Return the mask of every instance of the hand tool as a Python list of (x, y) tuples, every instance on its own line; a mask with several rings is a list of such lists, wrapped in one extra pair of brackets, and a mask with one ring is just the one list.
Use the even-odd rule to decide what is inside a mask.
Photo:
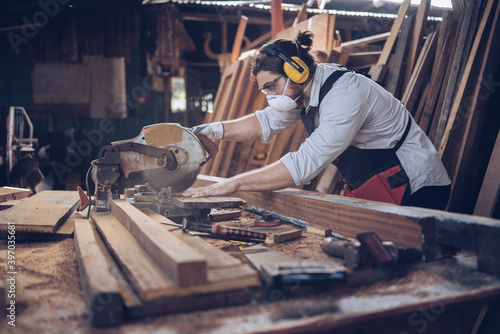
[[(267, 235), (264, 233), (218, 225), (214, 225), (192, 221), (190, 218), (183, 218), (182, 225), (174, 222), (168, 222), (160, 221), (160, 223), (181, 228), (185, 232), (200, 236), (205, 236), (218, 239), (260, 243), (265, 242)], [(192, 232), (202, 232), (200, 233), (190, 233)]]

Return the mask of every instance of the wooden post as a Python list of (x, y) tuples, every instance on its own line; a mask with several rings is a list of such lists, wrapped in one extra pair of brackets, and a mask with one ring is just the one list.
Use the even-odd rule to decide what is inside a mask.
[(231, 57), (231, 63), (233, 63), (237, 61), (240, 54), (241, 48), (242, 43), (245, 32), (246, 26), (247, 26), (248, 18), (245, 16), (241, 16), (238, 27), (237, 31), (233, 45)]
[(274, 37), (280, 32), (283, 30), (283, 16), (281, 4), (283, 2), (280, 0), (272, 0), (271, 3), (271, 15), (272, 37)]

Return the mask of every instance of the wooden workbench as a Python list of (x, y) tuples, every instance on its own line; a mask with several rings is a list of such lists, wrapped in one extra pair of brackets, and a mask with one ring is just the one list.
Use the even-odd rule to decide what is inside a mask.
[[(127, 322), (116, 329), (95, 329), (90, 324), (80, 285), (73, 238), (60, 241), (46, 242), (24, 242), (16, 244), (17, 285), (16, 290), (16, 328), (8, 326), (3, 318), (1, 325), (7, 328), (9, 333), (120, 333), (231, 333), (297, 333), (328, 332), (335, 328), (335, 333), (455, 333), (470, 333), (483, 305), (490, 304), (489, 313), (494, 309), (494, 305), (500, 301), (500, 279), (475, 271), (475, 260), (472, 255), (462, 254), (456, 258), (409, 266), (405, 268), (405, 277), (386, 281), (380, 281), (369, 286), (336, 288), (316, 295), (292, 298), (285, 297), (278, 289), (271, 295), (262, 296), (245, 305), (145, 318), (135, 322)], [(282, 232), (296, 227), (286, 224), (275, 227), (261, 228), (253, 227), (256, 215), (244, 211), (242, 218), (224, 224), (266, 231), (269, 235), (268, 247), (307, 259), (334, 261), (321, 252), (319, 245), (322, 237), (305, 232), (303, 238), (282, 244), (272, 243), (274, 233)], [(210, 242), (240, 259), (245, 260), (237, 246), (225, 241), (218, 240)], [(0, 245), (0, 279), (6, 280), (6, 244), (4, 240)]]

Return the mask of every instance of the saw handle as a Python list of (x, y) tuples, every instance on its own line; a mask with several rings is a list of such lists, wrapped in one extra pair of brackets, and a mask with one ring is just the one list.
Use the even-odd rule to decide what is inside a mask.
[(202, 166), (208, 162), (211, 159), (218, 153), (218, 147), (216, 143), (215, 143), (206, 136), (201, 134), (197, 134), (197, 136), (204, 148), (208, 153), (208, 156), (206, 156), (206, 160), (200, 165)]

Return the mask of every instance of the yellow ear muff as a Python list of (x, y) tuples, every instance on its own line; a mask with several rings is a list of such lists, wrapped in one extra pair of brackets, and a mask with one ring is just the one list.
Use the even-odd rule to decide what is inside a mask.
[(299, 83), (299, 84), (303, 83), (308, 79), (309, 75), (309, 70), (307, 66), (303, 60), (298, 57), (295, 56), (291, 57), (291, 58), (294, 63), (294, 65), (299, 67), (303, 70), (302, 71), (301, 73), (299, 69), (293, 67), (288, 61), (285, 61), (284, 66), (284, 71), (285, 73), (292, 82)]

